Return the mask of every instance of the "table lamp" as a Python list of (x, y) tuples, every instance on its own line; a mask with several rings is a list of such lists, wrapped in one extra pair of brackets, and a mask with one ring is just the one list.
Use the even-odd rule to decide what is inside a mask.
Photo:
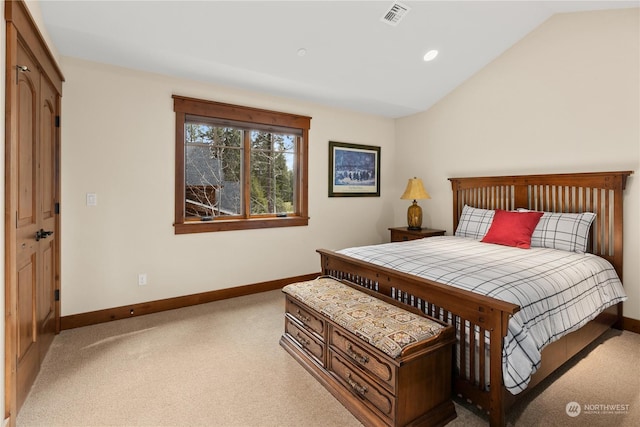
[(421, 230), (422, 220), (422, 210), (415, 200), (420, 199), (430, 199), (430, 195), (425, 190), (421, 179), (415, 177), (408, 180), (407, 186), (400, 199), (413, 200), (413, 204), (408, 208), (407, 214), (408, 228), (410, 230)]

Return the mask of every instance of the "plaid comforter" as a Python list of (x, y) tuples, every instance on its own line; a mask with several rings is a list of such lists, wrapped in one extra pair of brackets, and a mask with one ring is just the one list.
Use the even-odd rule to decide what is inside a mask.
[(450, 236), (443, 236), (416, 240), (344, 249), (337, 252), (354, 258), (474, 292), (519, 305), (522, 309), (511, 318), (503, 347), (503, 377), (506, 388), (513, 394), (517, 394), (526, 388), (531, 376), (540, 366), (542, 349), (548, 344), (581, 327), (608, 307), (627, 299), (621, 283), (612, 265), (604, 259), (594, 255), (542, 248), (522, 249), (479, 242), (473, 239)]

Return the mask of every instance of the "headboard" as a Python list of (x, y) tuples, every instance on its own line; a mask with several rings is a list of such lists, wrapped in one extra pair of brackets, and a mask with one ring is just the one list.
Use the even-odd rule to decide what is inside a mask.
[(512, 210), (522, 208), (541, 211), (571, 213), (592, 212), (597, 215), (592, 225), (589, 252), (600, 256), (611, 262), (622, 280), (623, 244), (623, 191), (626, 185), (626, 179), (633, 171), (529, 175), (458, 178), (449, 178), (452, 184), (453, 196), (453, 230), (457, 228), (460, 215), (465, 204), (476, 208)]

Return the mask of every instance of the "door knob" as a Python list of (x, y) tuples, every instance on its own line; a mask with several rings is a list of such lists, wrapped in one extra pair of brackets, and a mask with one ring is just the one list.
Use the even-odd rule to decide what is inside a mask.
[(40, 230), (36, 231), (35, 240), (38, 241), (41, 239), (47, 238), (48, 236), (53, 234), (53, 231), (45, 231), (45, 230), (41, 228)]

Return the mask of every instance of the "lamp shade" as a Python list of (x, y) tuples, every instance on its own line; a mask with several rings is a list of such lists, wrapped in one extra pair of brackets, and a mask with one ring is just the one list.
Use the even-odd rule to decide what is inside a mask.
[(401, 199), (415, 200), (422, 199), (430, 199), (430, 195), (425, 190), (421, 179), (415, 177), (408, 180), (407, 186), (403, 194), (402, 193)]

